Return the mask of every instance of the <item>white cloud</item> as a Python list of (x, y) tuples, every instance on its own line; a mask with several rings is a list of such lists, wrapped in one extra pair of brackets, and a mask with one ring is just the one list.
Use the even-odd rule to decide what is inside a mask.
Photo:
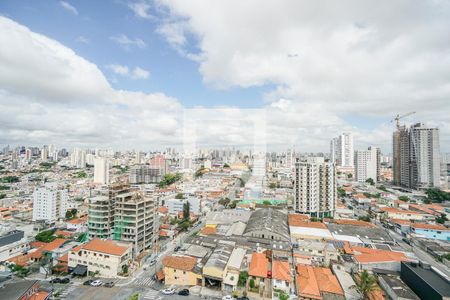
[(131, 39), (127, 36), (124, 34), (119, 35), (110, 37), (111, 40), (120, 45), (126, 49), (130, 49), (131, 46), (134, 46), (142, 49), (146, 47), (146, 43), (141, 39), (137, 38), (133, 39)]
[(129, 77), (133, 79), (148, 79), (150, 75), (150, 72), (140, 67), (136, 67), (132, 70), (127, 67), (127, 66), (116, 64), (111, 64), (106, 66), (107, 68), (111, 70), (116, 74), (123, 76)]
[[(221, 2), (170, 0), (161, 0), (157, 3), (169, 12), (157, 31), (167, 38), (169, 43), (185, 50), (195, 45), (200, 50), (194, 55), (205, 83), (218, 88), (247, 87), (269, 85), (275, 87), (264, 96), (269, 103), (267, 107), (273, 109), (277, 118), (272, 118), (271, 129), (280, 128), (280, 133), (276, 140), (293, 141), (303, 149), (322, 151), (328, 150), (328, 140), (335, 132), (351, 129), (361, 138), (361, 145), (390, 143), (392, 127), (381, 136), (379, 132), (388, 128), (384, 123), (399, 112), (418, 111), (413, 120), (439, 125), (441, 132), (442, 150), (448, 151), (450, 147), (449, 115), (450, 87), (448, 80), (450, 76), (450, 3), (442, 1), (409, 1), (396, 0), (380, 5), (371, 1), (351, 0), (343, 2), (329, 1), (320, 2), (302, 1), (240, 1), (234, 0)], [(380, 120), (380, 125), (369, 131), (364, 128), (363, 120), (360, 125), (347, 121), (355, 116), (359, 119), (372, 118)], [(289, 107), (284, 114), (276, 113), (285, 107)], [(278, 99), (289, 99), (289, 103), (280, 103)], [(281, 128), (296, 128), (288, 133)], [(194, 36), (194, 40), (185, 41), (190, 36)]]
[(89, 44), (89, 39), (83, 36), (78, 36), (75, 40), (75, 41), (80, 43)]
[(76, 8), (69, 3), (65, 1), (59, 1), (60, 6), (64, 8), (66, 10), (74, 14), (74, 15), (78, 15), (78, 12)]
[(144, 2), (133, 2), (128, 4), (128, 7), (133, 11), (136, 16), (141, 18), (148, 19), (152, 19), (153, 17), (149, 12), (149, 11), (151, 7), (148, 3)]

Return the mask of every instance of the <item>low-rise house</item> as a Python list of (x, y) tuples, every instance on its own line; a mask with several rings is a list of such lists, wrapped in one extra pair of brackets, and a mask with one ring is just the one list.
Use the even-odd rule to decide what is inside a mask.
[(291, 282), (292, 282), (291, 275), (291, 268), (289, 262), (286, 260), (281, 260), (275, 259), (272, 263), (272, 285), (274, 290), (276, 289), (281, 290), (288, 294), (290, 294)]
[(78, 269), (84, 270), (89, 274), (97, 274), (103, 277), (112, 278), (128, 272), (128, 268), (132, 253), (132, 246), (130, 243), (126, 243), (109, 240), (93, 239), (87, 243), (74, 248), (69, 252), (68, 263), (69, 270), (71, 271), (78, 267)]
[(432, 224), (416, 223), (412, 223), (410, 227), (411, 233), (413, 235), (419, 237), (423, 237), (431, 239), (437, 239), (446, 241), (450, 241), (450, 228), (448, 228), (442, 225)]
[(246, 254), (246, 250), (242, 248), (238, 247), (234, 248), (227, 263), (226, 268), (225, 276), (223, 282), (223, 290), (227, 292), (231, 292), (235, 290), (238, 284), (239, 276), (244, 259)]
[(73, 231), (77, 233), (82, 233), (87, 231), (87, 218), (85, 217), (81, 218), (78, 218), (70, 220), (66, 222), (67, 230)]
[(395, 271), (400, 271), (401, 262), (411, 260), (402, 252), (391, 251), (385, 250), (368, 248), (364, 247), (351, 247), (351, 252), (358, 266), (358, 270), (371, 270), (375, 268), (380, 269)]
[[(254, 279), (255, 283), (255, 287), (257, 287), (260, 293), (262, 288), (268, 285), (269, 282), (265, 282), (271, 280), (272, 274), (270, 268), (270, 263), (267, 257), (266, 253), (261, 253), (253, 252), (250, 262), (248, 274), (249, 276), (249, 282)], [(268, 293), (272, 291), (264, 291)]]
[(408, 210), (403, 210), (398, 208), (390, 207), (384, 207), (380, 209), (382, 213), (383, 214), (388, 218), (392, 219), (411, 220), (415, 220), (420, 221), (426, 219), (425, 215), (422, 213), (414, 211)]
[(298, 265), (297, 268), (296, 280), (297, 286), (297, 294), (300, 299), (334, 299), (345, 300), (344, 292), (336, 277), (329, 268), (314, 267), (303, 265)]
[[(304, 239), (325, 240), (332, 240), (333, 237), (326, 224), (320, 222), (302, 221), (297, 221), (299, 222), (289, 224), (290, 234), (291, 238), (298, 239)], [(293, 247), (295, 248), (296, 246), (294, 243)]]
[(187, 286), (202, 285), (202, 277), (201, 273), (196, 271), (197, 258), (192, 257), (188, 256), (174, 255), (164, 257), (162, 262), (165, 281), (165, 285), (180, 285)]
[(311, 263), (317, 266), (329, 266), (331, 261), (338, 261), (339, 257), (339, 253), (332, 243), (310, 240), (305, 240), (298, 243), (298, 248), (294, 249), (294, 253), (298, 253), (298, 254), (311, 257)]
[(203, 267), (204, 286), (209, 287), (218, 287), (223, 288), (223, 281), (226, 276), (226, 268), (234, 247), (228, 244), (219, 243), (213, 251)]

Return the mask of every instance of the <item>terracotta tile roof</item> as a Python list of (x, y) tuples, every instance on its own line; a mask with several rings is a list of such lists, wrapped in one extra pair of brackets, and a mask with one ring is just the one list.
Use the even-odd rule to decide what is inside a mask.
[(394, 223), (402, 225), (410, 225), (411, 223), (412, 222), (408, 220), (398, 219), (392, 219), (390, 220), (393, 224)]
[(45, 245), (46, 243), (38, 241), (34, 241), (30, 243), (30, 246), (33, 248), (39, 248)]
[(441, 231), (449, 231), (450, 229), (442, 225), (433, 224), (417, 223), (411, 223), (411, 227), (418, 229), (438, 230)]
[(66, 222), (72, 224), (73, 224), (73, 225), (86, 223), (87, 222), (87, 218), (75, 218), (77, 219), (73, 219)]
[(249, 271), (248, 274), (252, 276), (258, 277), (267, 278), (267, 272), (269, 268), (269, 262), (265, 254), (263, 253), (259, 253), (253, 252), (250, 263), (249, 267)]
[(396, 262), (407, 261), (409, 260), (404, 253), (386, 250), (376, 249), (361, 247), (356, 247), (352, 247), (352, 249), (354, 254), (354, 258), (360, 263), (365, 263), (388, 262)]
[(48, 299), (49, 293), (45, 291), (40, 291), (38, 292), (37, 292), (33, 294), (26, 299), (30, 300), (43, 300)]
[(295, 225), (288, 224), (290, 225), (288, 226), (295, 227), (300, 227), (313, 228), (324, 229), (328, 229), (327, 225), (321, 222), (314, 222), (307, 220), (303, 221), (299, 221), (295, 222)]
[(118, 256), (121, 256), (125, 254), (128, 248), (124, 246), (120, 246), (115, 242), (111, 240), (94, 239), (89, 242), (83, 245), (82, 244), (82, 249), (85, 250), (91, 251), (100, 252), (107, 254)]
[(196, 259), (192, 257), (188, 256), (166, 256), (165, 258), (164, 256), (162, 263), (164, 267), (167, 267), (179, 270), (190, 271), (195, 267), (196, 263)]
[(170, 226), (172, 225), (168, 224), (161, 224), (160, 227), (162, 229), (170, 229)]
[(288, 222), (289, 226), (299, 226), (296, 224), (302, 223), (307, 220), (309, 220), (309, 216), (308, 215), (300, 214), (288, 214)]
[(60, 236), (60, 235), (65, 237), (66, 238), (70, 237), (75, 233), (68, 231), (58, 230), (56, 231), (55, 231), (54, 235), (56, 236)]
[(291, 282), (291, 278), (290, 265), (288, 261), (286, 261), (274, 260), (272, 264), (272, 276), (274, 279), (281, 280), (289, 282)]
[(368, 198), (363, 194), (361, 193), (358, 193), (354, 195), (353, 198), (364, 199)]
[(168, 232), (164, 230), (160, 230), (159, 235), (160, 237), (164, 237), (168, 236)]
[(204, 235), (211, 235), (216, 234), (216, 227), (208, 227), (210, 226), (206, 227), (202, 228), (202, 229), (200, 233)]
[(164, 280), (165, 277), (164, 274), (163, 270), (159, 270), (156, 274), (157, 279), (160, 281)]
[(159, 208), (159, 212), (161, 213), (165, 213), (163, 214), (168, 213), (168, 208), (163, 206), (162, 206), (160, 207)]
[(298, 290), (298, 294), (301, 296), (316, 299), (322, 299), (321, 293), (324, 292), (332, 294), (340, 295), (344, 296), (344, 293), (336, 277), (329, 268), (314, 267), (305, 265), (298, 264), (297, 269), (297, 274), (296, 278)]
[(60, 238), (56, 238), (55, 240), (49, 243), (47, 243), (40, 248), (41, 250), (46, 251), (52, 251), (58, 248), (63, 245), (66, 241), (65, 239)]
[(361, 221), (362, 220), (346, 219), (335, 219), (332, 221), (336, 224), (343, 225), (348, 225), (364, 227), (376, 227), (375, 225), (369, 222)]
[(23, 255), (21, 254), (14, 257), (8, 259), (8, 261), (20, 266), (25, 266), (30, 260), (29, 255)]
[(60, 262), (68, 262), (68, 253), (67, 253), (63, 255), (57, 260)]
[(424, 205), (412, 204), (410, 204), (409, 207), (410, 209), (414, 209), (419, 211), (422, 212), (433, 215), (439, 215), (441, 214), (429, 208)]
[(387, 212), (389, 213), (406, 214), (421, 215), (421, 213), (409, 210), (404, 210), (392, 207), (384, 207), (380, 209), (382, 210), (381, 211)]

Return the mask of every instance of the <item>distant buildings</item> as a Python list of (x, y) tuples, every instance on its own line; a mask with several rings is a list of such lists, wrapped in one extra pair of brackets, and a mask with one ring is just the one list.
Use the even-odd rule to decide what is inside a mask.
[(67, 209), (68, 194), (67, 190), (58, 189), (57, 183), (47, 183), (42, 187), (40, 187), (35, 190), (33, 194), (33, 221), (44, 221), (48, 223), (52, 223), (56, 222), (59, 218), (65, 218), (65, 214)]
[(332, 216), (335, 210), (337, 195), (336, 171), (333, 163), (327, 162), (326, 163), (322, 157), (311, 157), (304, 161), (300, 161), (296, 163), (295, 174), (294, 199), (294, 207), (295, 211), (319, 217)]
[(409, 128), (402, 126), (393, 134), (393, 155), (394, 183), (407, 188), (416, 189), (435, 187), (439, 187), (440, 183), (440, 164), (439, 133), (438, 128), (433, 128), (427, 127), (421, 123), (417, 123)]
[(98, 184), (107, 185), (109, 184), (109, 163), (107, 159), (107, 158), (100, 157), (96, 157), (95, 159), (94, 157), (94, 180), (93, 182)]
[(85, 168), (86, 166), (86, 153), (85, 151), (78, 148), (75, 148), (70, 157), (71, 166), (78, 168)]
[(165, 203), (165, 205), (168, 209), (169, 214), (174, 215), (178, 214), (179, 212), (183, 212), (183, 208), (185, 204), (185, 203), (189, 202), (190, 213), (194, 214), (195, 215), (199, 215), (201, 212), (201, 203), (200, 199), (193, 197), (189, 197), (191, 198), (183, 199), (168, 199)]
[(160, 168), (156, 166), (155, 167), (147, 165), (139, 164), (140, 165), (135, 165), (130, 167), (129, 174), (129, 182), (132, 184), (143, 184), (158, 183), (161, 181), (163, 174), (163, 169)]
[(356, 181), (360, 182), (364, 182), (370, 178), (376, 183), (380, 178), (380, 166), (381, 154), (379, 148), (369, 147), (368, 150), (359, 150), (355, 151), (355, 177)]
[(353, 137), (352, 133), (348, 132), (347, 133), (343, 133), (337, 137), (333, 139), (330, 143), (331, 162), (336, 164), (336, 166), (345, 167), (354, 167), (354, 152)]

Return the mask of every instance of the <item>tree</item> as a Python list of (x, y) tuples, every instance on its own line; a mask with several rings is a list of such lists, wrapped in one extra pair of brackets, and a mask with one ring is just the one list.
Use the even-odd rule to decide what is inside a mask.
[(190, 205), (189, 201), (185, 201), (187, 202), (183, 204), (183, 219), (185, 220), (189, 220), (190, 218)]
[(255, 281), (252, 277), (249, 282), (249, 285), (252, 290), (255, 286)]
[(272, 204), (270, 201), (266, 200), (264, 200), (263, 203), (263, 205), (268, 206)]
[(182, 231), (187, 231), (187, 230), (191, 225), (190, 221), (188, 220), (184, 220), (184, 221), (179, 224), (181, 225), (179, 225)]
[(448, 222), (448, 219), (446, 215), (445, 214), (441, 214), (438, 218), (437, 216), (436, 219), (435, 219), (437, 223), (444, 224), (447, 220)]
[(426, 190), (426, 192), (427, 198), (432, 202), (436, 202), (440, 203), (441, 202), (450, 201), (450, 193), (448, 193), (439, 189), (440, 188), (430, 188)]
[(369, 294), (376, 288), (376, 278), (368, 273), (367, 270), (365, 270), (359, 274), (359, 278), (357, 278), (356, 282), (358, 291), (367, 299)]
[(241, 286), (245, 286), (246, 283), (248, 278), (248, 272), (246, 271), (241, 271), (239, 274), (238, 285)]
[(20, 181), (19, 177), (15, 176), (6, 176), (1, 178), (0, 179), (0, 183), (16, 183)]
[(338, 187), (337, 189), (338, 195), (341, 199), (342, 198), (346, 196), (346, 192), (345, 191), (342, 187)]
[(381, 185), (377, 188), (380, 190), (383, 190), (381, 191), (387, 192), (387, 188), (383, 185)]
[(360, 216), (358, 219), (358, 220), (368, 222), (372, 221), (371, 220), (369, 216)]
[(129, 273), (128, 272), (128, 265), (124, 264), (123, 266), (122, 264), (122, 272), (125, 274)]
[(410, 200), (408, 196), (399, 196), (398, 199), (405, 202), (409, 202)]
[(350, 179), (354, 176), (350, 173), (348, 173), (347, 176), (348, 179)]
[(6, 198), (7, 195), (3, 193), (1, 194), (0, 195), (0, 199), (2, 199)]
[(271, 189), (275, 189), (277, 186), (277, 184), (273, 182), (269, 184), (269, 188)]
[(231, 210), (232, 209), (236, 208), (237, 204), (239, 201), (240, 200), (235, 200), (228, 205), (228, 206)]
[(177, 196), (176, 194), (175, 199), (185, 199), (184, 195), (182, 194), (184, 193), (177, 193)]
[(77, 211), (78, 210), (74, 208), (74, 209), (67, 210), (65, 216), (66, 219), (68, 220), (76, 218)]
[(76, 177), (79, 178), (85, 178), (87, 177), (87, 173), (83, 171), (80, 171), (76, 173)]
[(38, 233), (35, 237), (35, 240), (42, 242), (47, 243), (51, 242), (57, 238), (54, 235), (55, 230), (45, 230), (47, 231), (42, 231)]
[(226, 162), (223, 166), (223, 168), (230, 168), (230, 167)]
[(285, 294), (287, 293), (282, 292), (281, 291), (278, 295), (279, 300), (287, 300), (289, 299), (289, 295)]
[(219, 204), (225, 206), (226, 206), (232, 201), (227, 197), (225, 198), (223, 198), (218, 201)]
[(375, 183), (373, 179), (372, 178), (368, 178), (366, 181), (366, 183), (368, 183), (373, 186)]

